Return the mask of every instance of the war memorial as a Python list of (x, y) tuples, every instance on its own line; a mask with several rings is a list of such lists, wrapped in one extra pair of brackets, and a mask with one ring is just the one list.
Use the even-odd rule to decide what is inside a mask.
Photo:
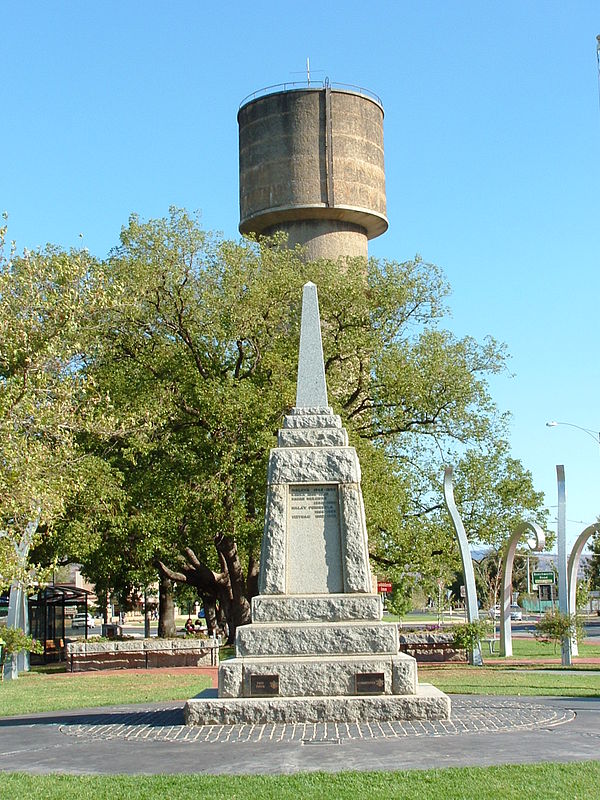
[(259, 595), (252, 599), (252, 624), (237, 628), (236, 657), (220, 663), (218, 697), (204, 695), (187, 701), (184, 714), (188, 725), (289, 722), (354, 721), (416, 719), (447, 719), (450, 715), (450, 698), (429, 684), (419, 684), (415, 658), (399, 652), (397, 624), (383, 622), (381, 597), (373, 591), (358, 458), (339, 417), (328, 404), (316, 286), (310, 282), (304, 286), (296, 404), (286, 416), (269, 460), (267, 499), (259, 579)]
[[(220, 663), (217, 687), (187, 701), (183, 721), (180, 703), (150, 703), (7, 718), (0, 732), (1, 768), (32, 772), (94, 772), (107, 774), (204, 773), (261, 774), (313, 770), (421, 768), (514, 763), (596, 760), (600, 727), (595, 698), (454, 696), (452, 712), (449, 698), (433, 686), (419, 682), (416, 659), (399, 651), (397, 625), (383, 622), (381, 602), (370, 571), (359, 461), (340, 419), (328, 404), (316, 285), (304, 286), (296, 402), (284, 417), (277, 444), (270, 454), (258, 595), (252, 599), (252, 623), (237, 629), (235, 657)], [(240, 108), (240, 231), (255, 234), (286, 233), (290, 246), (303, 245), (309, 259), (367, 255), (367, 241), (387, 229), (383, 164), (383, 110), (377, 98), (353, 90), (335, 90), (326, 85), (321, 89), (282, 91), (251, 99)], [(596, 526), (589, 526), (577, 540), (568, 573), (575, 578), (583, 544)], [(564, 474), (558, 512), (564, 518)], [(510, 592), (503, 588), (503, 607), (510, 601)], [(508, 549), (507, 558), (511, 565), (515, 550)]]

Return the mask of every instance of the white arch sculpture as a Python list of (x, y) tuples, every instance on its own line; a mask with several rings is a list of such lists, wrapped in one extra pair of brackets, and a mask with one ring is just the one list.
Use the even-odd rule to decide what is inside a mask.
[[(462, 564), (465, 584), (467, 619), (470, 624), (479, 620), (477, 597), (472, 559), (468, 541), (464, 527), (454, 499), (453, 484), (453, 467), (447, 466), (444, 473), (444, 497), (458, 541)], [(483, 662), (481, 652), (481, 645), (479, 643), (468, 655), (470, 663), (475, 666), (482, 666)]]
[[(568, 582), (568, 614), (576, 614), (577, 610), (576, 605), (576, 598), (577, 578), (580, 560), (583, 549), (589, 538), (595, 533), (600, 531), (600, 523), (594, 523), (584, 529), (575, 542), (568, 560), (567, 572)], [(574, 657), (578, 655), (578, 646), (576, 634), (571, 641), (571, 653)]]
[(523, 522), (518, 525), (506, 544), (502, 565), (501, 612), (500, 656), (512, 656), (512, 638), (510, 612), (510, 607), (512, 600), (512, 573), (515, 553), (519, 540), (526, 531), (533, 533), (534, 537), (529, 538), (527, 543), (531, 550), (539, 551), (544, 549), (545, 543), (545, 533), (540, 526), (532, 522)]

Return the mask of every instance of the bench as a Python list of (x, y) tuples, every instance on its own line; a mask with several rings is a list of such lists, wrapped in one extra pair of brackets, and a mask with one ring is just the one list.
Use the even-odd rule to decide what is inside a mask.
[(451, 641), (431, 641), (427, 642), (421, 641), (401, 641), (399, 645), (399, 651), (412, 655), (418, 662), (427, 662), (464, 661), (466, 657), (463, 650), (457, 649)]
[(498, 652), (498, 650), (494, 649), (494, 645), (500, 641), (499, 637), (495, 636), (485, 637), (484, 641), (489, 647), (489, 651), (490, 655)]

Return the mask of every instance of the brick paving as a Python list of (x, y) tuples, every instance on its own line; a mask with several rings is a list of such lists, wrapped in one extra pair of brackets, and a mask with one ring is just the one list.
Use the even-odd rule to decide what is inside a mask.
[(181, 705), (155, 709), (95, 712), (63, 722), (60, 726), (61, 733), (70, 736), (105, 740), (222, 743), (295, 742), (304, 743), (341, 743), (347, 740), (403, 739), (409, 737), (435, 737), (533, 730), (539, 728), (550, 728), (573, 720), (575, 716), (572, 711), (552, 707), (539, 703), (523, 703), (513, 700), (496, 701), (474, 697), (453, 700), (451, 720), (431, 721), (425, 720), (361, 723), (325, 723), (186, 726)]

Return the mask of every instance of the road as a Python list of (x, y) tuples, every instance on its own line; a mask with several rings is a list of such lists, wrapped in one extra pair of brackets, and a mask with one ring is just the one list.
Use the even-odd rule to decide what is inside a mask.
[[(513, 636), (524, 636), (533, 637), (536, 623), (539, 618), (536, 614), (524, 618), (522, 622), (512, 622), (511, 627)], [(585, 637), (589, 644), (593, 644), (600, 645), (600, 617), (596, 618), (587, 618), (584, 624)], [(131, 636), (142, 636), (144, 631), (143, 624), (139, 623), (127, 624), (123, 628), (123, 634)], [(88, 631), (88, 636), (101, 635), (101, 622), (98, 621), (95, 628)], [(157, 636), (157, 622), (152, 622), (150, 632), (151, 636)], [(75, 629), (66, 635), (79, 636), (83, 636), (83, 629)], [(496, 625), (499, 629), (499, 620), (496, 620)], [(182, 630), (178, 627), (178, 633)], [(415, 626), (420, 625), (417, 622)]]
[[(533, 637), (539, 616), (525, 617), (522, 622), (511, 622), (511, 629), (513, 636), (524, 636)], [(587, 619), (584, 624), (585, 638), (589, 644), (593, 644), (600, 645), (600, 618), (596, 619)], [(496, 626), (499, 630), (500, 622), (496, 619)]]

